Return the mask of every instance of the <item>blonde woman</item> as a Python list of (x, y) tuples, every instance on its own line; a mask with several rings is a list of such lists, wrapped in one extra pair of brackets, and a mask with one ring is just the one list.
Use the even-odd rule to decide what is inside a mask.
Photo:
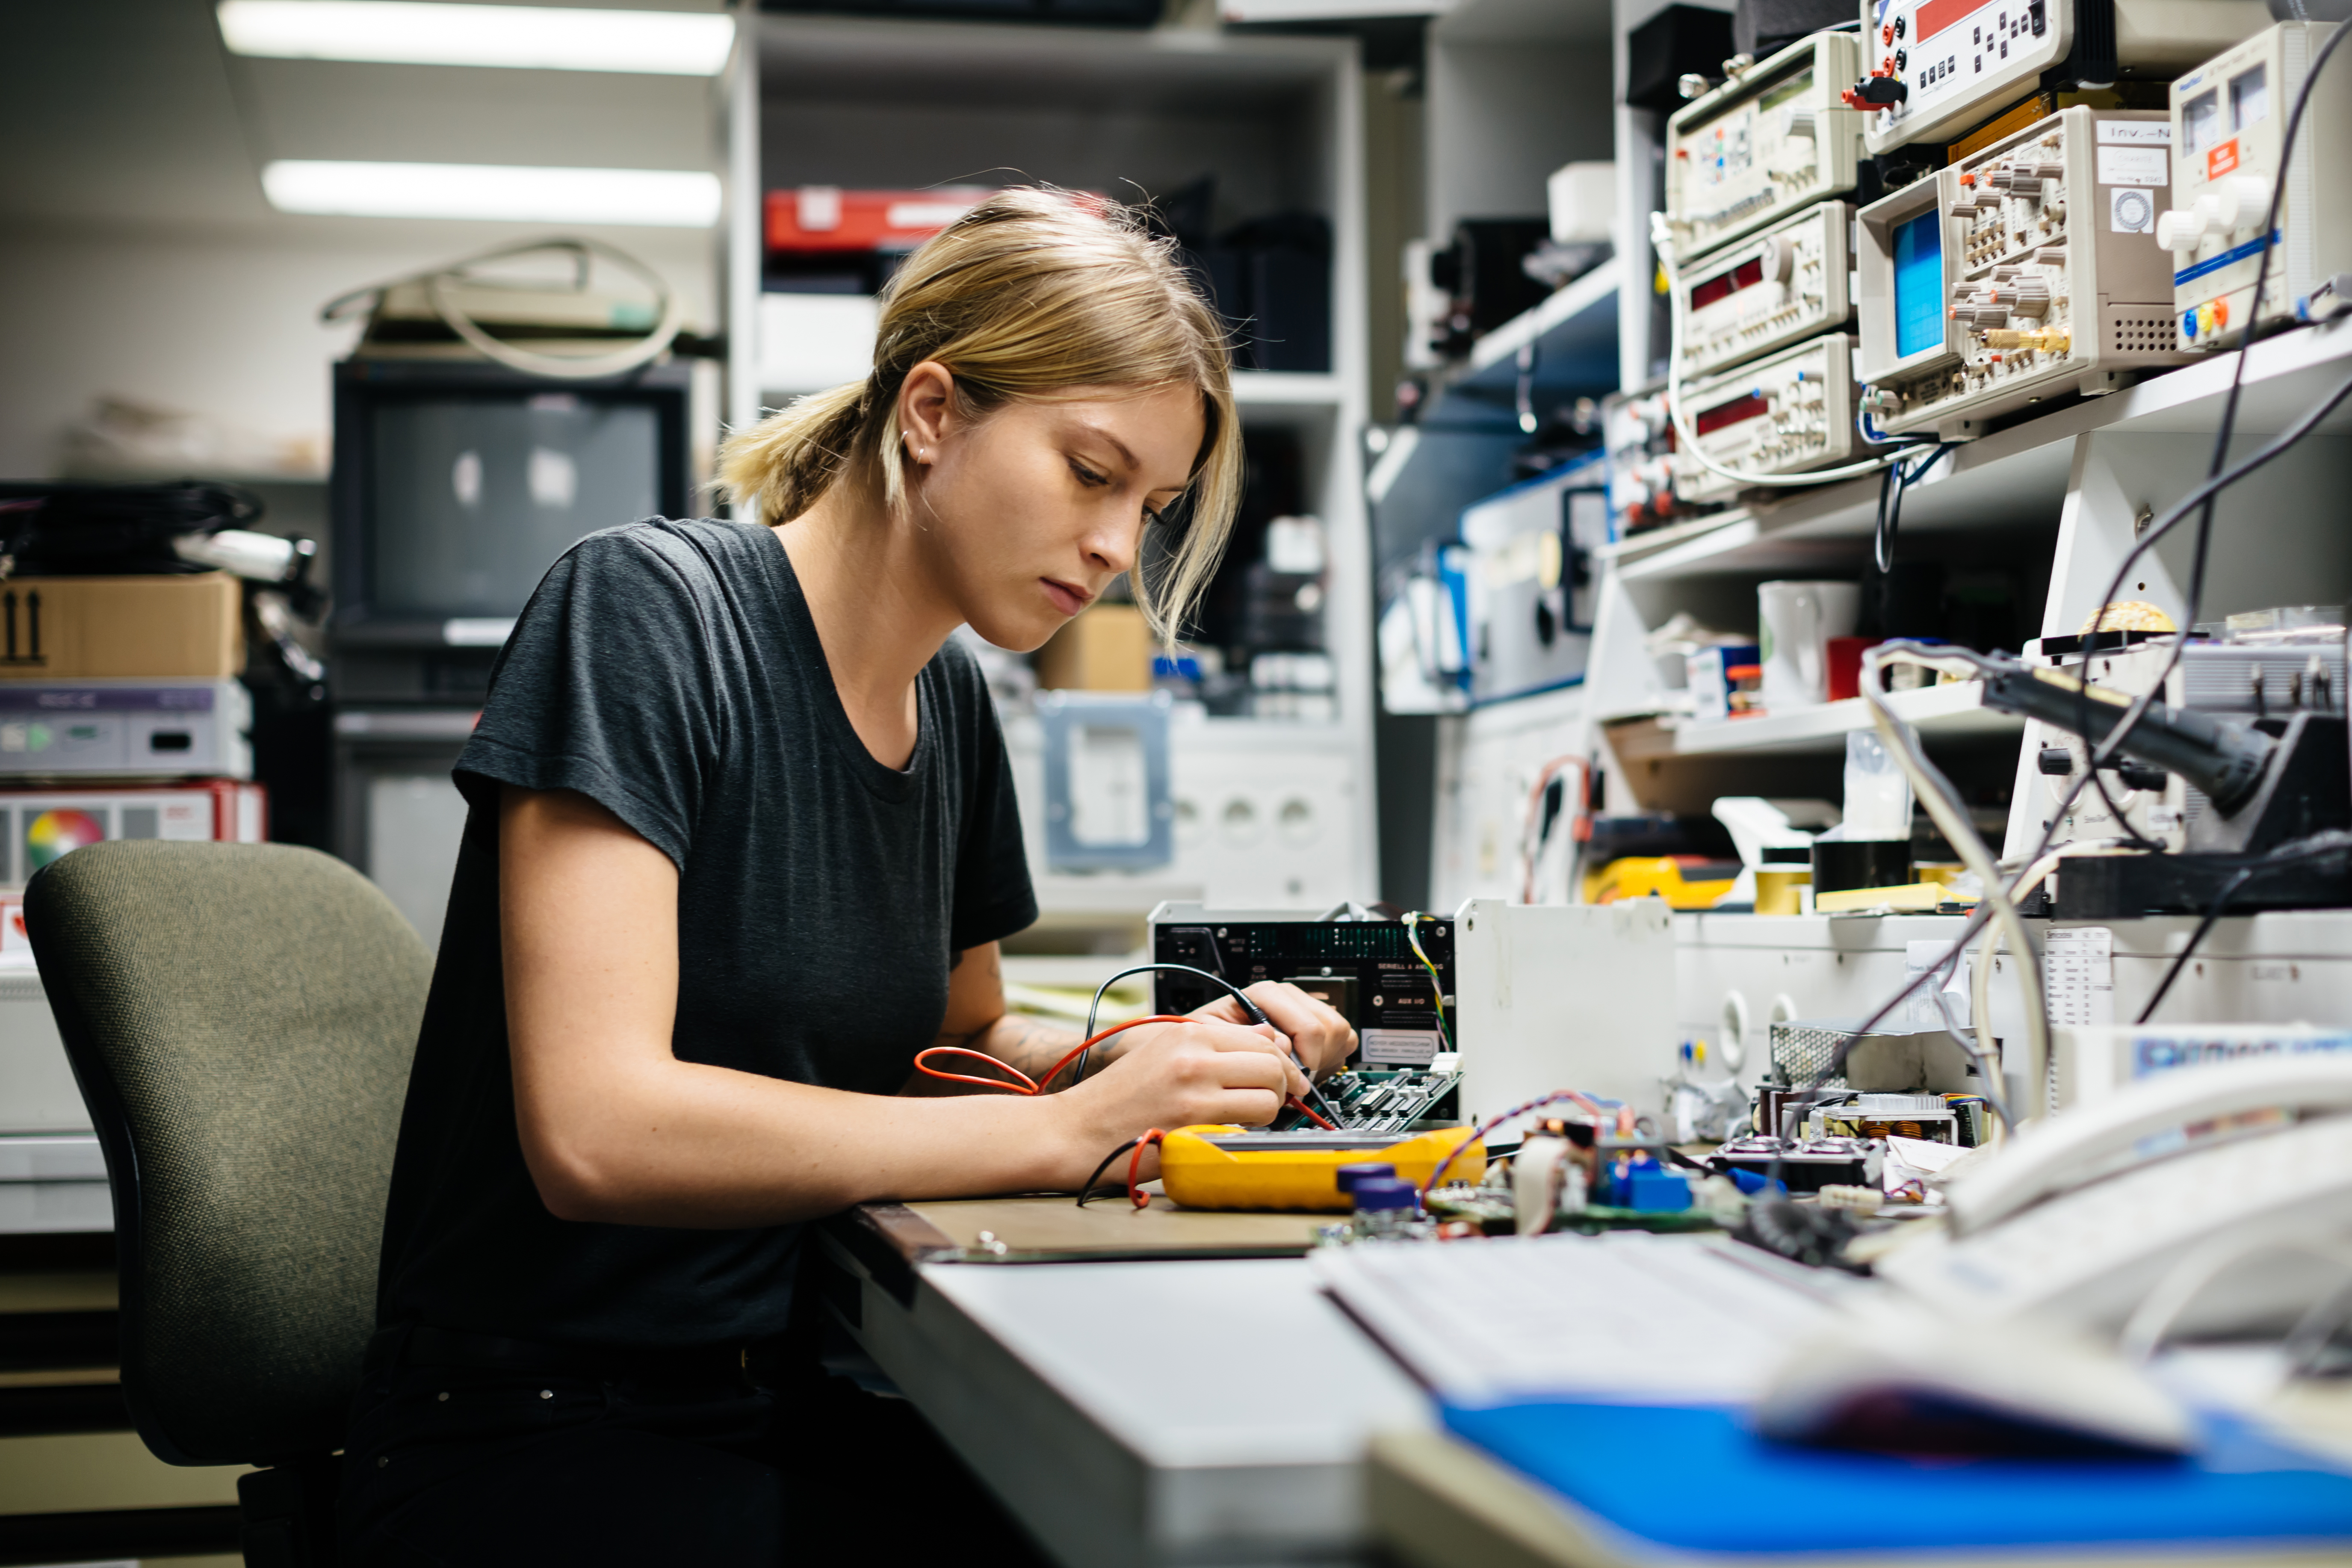
[(739, 521), (642, 521), (585, 539), (552, 568), (513, 632), (456, 776), (471, 807), (408, 1098), (387, 1213), (376, 1336), (347, 1452), (344, 1527), (359, 1562), (767, 1564), (851, 1546), (825, 1524), (856, 1516), (860, 1475), (928, 1488), (924, 1509), (858, 1524), (860, 1558), (1023, 1556), (1015, 1538), (912, 1415), (823, 1380), (793, 1317), (802, 1223), (862, 1201), (1077, 1188), (1108, 1152), (1151, 1126), (1265, 1121), (1355, 1044), (1339, 1016), (1288, 986), (1252, 992), (1273, 1026), (1250, 1027), (1232, 1001), (1106, 1041), (1080, 1083), (1065, 1071), (1035, 1097), (982, 1090), (948, 1096), (910, 1068), (919, 1049), (960, 1045), (1042, 1079), (1076, 1037), (1006, 1016), (996, 944), (1035, 919), (1003, 742), (983, 681), (950, 635), (963, 624), (1001, 647), (1033, 649), (1137, 563), (1145, 538), (1181, 500), (1192, 517), (1137, 594), (1160, 626), (1175, 626), (1214, 567), (1240, 488), (1239, 434), (1219, 324), (1159, 243), (1120, 209), (1024, 189), (991, 199), (909, 258), (884, 300), (873, 374), (736, 435), (721, 461)]

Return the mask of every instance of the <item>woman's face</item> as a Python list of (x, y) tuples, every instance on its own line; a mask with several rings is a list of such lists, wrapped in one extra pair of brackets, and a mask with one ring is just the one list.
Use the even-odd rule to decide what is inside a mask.
[(947, 392), (946, 372), (928, 363), (910, 374), (901, 417), (916, 463), (908, 475), (913, 527), (933, 547), (939, 584), (973, 630), (992, 644), (1015, 651), (1034, 650), (1134, 563), (1146, 521), (1177, 499), (1188, 480), (1204, 435), (1203, 398), (1196, 389), (1175, 386), (1149, 390), (1077, 388), (1051, 402), (1013, 402), (978, 420), (960, 416)]

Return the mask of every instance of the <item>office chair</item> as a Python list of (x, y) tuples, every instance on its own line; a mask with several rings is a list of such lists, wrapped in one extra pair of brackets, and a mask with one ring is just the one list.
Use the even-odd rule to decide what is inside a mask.
[(120, 1275), (121, 1386), (147, 1448), (172, 1465), (260, 1465), (239, 1480), (240, 1532), (247, 1568), (313, 1568), (331, 1563), (340, 1449), (373, 1322), (383, 1214), (410, 1063), (433, 965), (425, 945), (383, 895), (346, 864), (303, 847), (142, 840), (88, 845), (37, 873), (26, 891), (26, 923), (59, 1031), (102, 1145), (112, 1190)]

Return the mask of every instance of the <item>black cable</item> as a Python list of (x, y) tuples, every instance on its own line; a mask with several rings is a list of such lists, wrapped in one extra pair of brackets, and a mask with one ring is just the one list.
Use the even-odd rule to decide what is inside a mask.
[[(1107, 979), (1097, 989), (1091, 1003), (1083, 1039), (1093, 1040), (1100, 1002), (1111, 984), (1134, 974), (1165, 971), (1189, 973), (1223, 986), (1244, 1012), (1253, 1026), (1274, 1027), (1265, 1011), (1239, 987), (1223, 976), (1190, 965), (1169, 963), (1150, 963), (1124, 969)], [(1317, 1085), (1311, 1073), (1306, 1070), (1303, 1061), (1298, 1061), (1310, 1098), (1321, 1106), (1323, 1113), (1337, 1126), (1340, 1124), (1339, 1113)], [(1090, 1057), (1090, 1045), (1078, 1058), (1070, 1079), (1073, 1086), (1084, 1079)]]
[(2257, 874), (2258, 867), (2250, 865), (2240, 869), (2224, 884), (2209, 904), (2199, 924), (2192, 931), (2188, 942), (2168, 969), (2148, 1002), (2135, 1020), (2136, 1025), (2146, 1025), (2184, 970), (2200, 943), (2221, 917), (2227, 905)]
[(1105, 1173), (1120, 1156), (1132, 1151), (1142, 1140), (1138, 1138), (1129, 1140), (1111, 1152), (1096, 1168), (1081, 1189), (1076, 1201), (1076, 1206), (1084, 1207)]
[(2147, 1025), (2200, 944), (2238, 894), (2257, 877), (2292, 863), (2326, 856), (2342, 861), (2352, 846), (2352, 833), (2338, 829), (2325, 831), (2277, 846), (2255, 861), (2240, 868), (2214, 895), (2181, 952), (2174, 959), (2151, 997), (2136, 1019), (2135, 1025)]
[(1883, 471), (1873, 546), (1874, 562), (1882, 576), (1891, 572), (1903, 499), (1910, 485), (1918, 482), (1949, 448), (1948, 443), (1935, 442), (1923, 459), (1910, 465), (1900, 458)]

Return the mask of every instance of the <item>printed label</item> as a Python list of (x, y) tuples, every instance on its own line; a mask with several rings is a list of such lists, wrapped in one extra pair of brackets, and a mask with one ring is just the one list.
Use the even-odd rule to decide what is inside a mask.
[(1367, 1065), (1426, 1067), (1433, 1061), (1439, 1049), (1440, 1037), (1437, 1031), (1373, 1029), (1362, 1031), (1360, 1037), (1362, 1061)]
[(2239, 147), (2237, 139), (2233, 138), (2209, 149), (2207, 155), (2207, 180), (2217, 179), (2234, 171), (2239, 165)]
[(2170, 124), (2167, 121), (2102, 121), (2096, 126), (2096, 141), (2101, 143), (2120, 143), (2168, 146), (2170, 142)]
[(2165, 186), (2169, 183), (2168, 153), (2161, 146), (2102, 146), (2096, 149), (2096, 183), (2103, 185)]

